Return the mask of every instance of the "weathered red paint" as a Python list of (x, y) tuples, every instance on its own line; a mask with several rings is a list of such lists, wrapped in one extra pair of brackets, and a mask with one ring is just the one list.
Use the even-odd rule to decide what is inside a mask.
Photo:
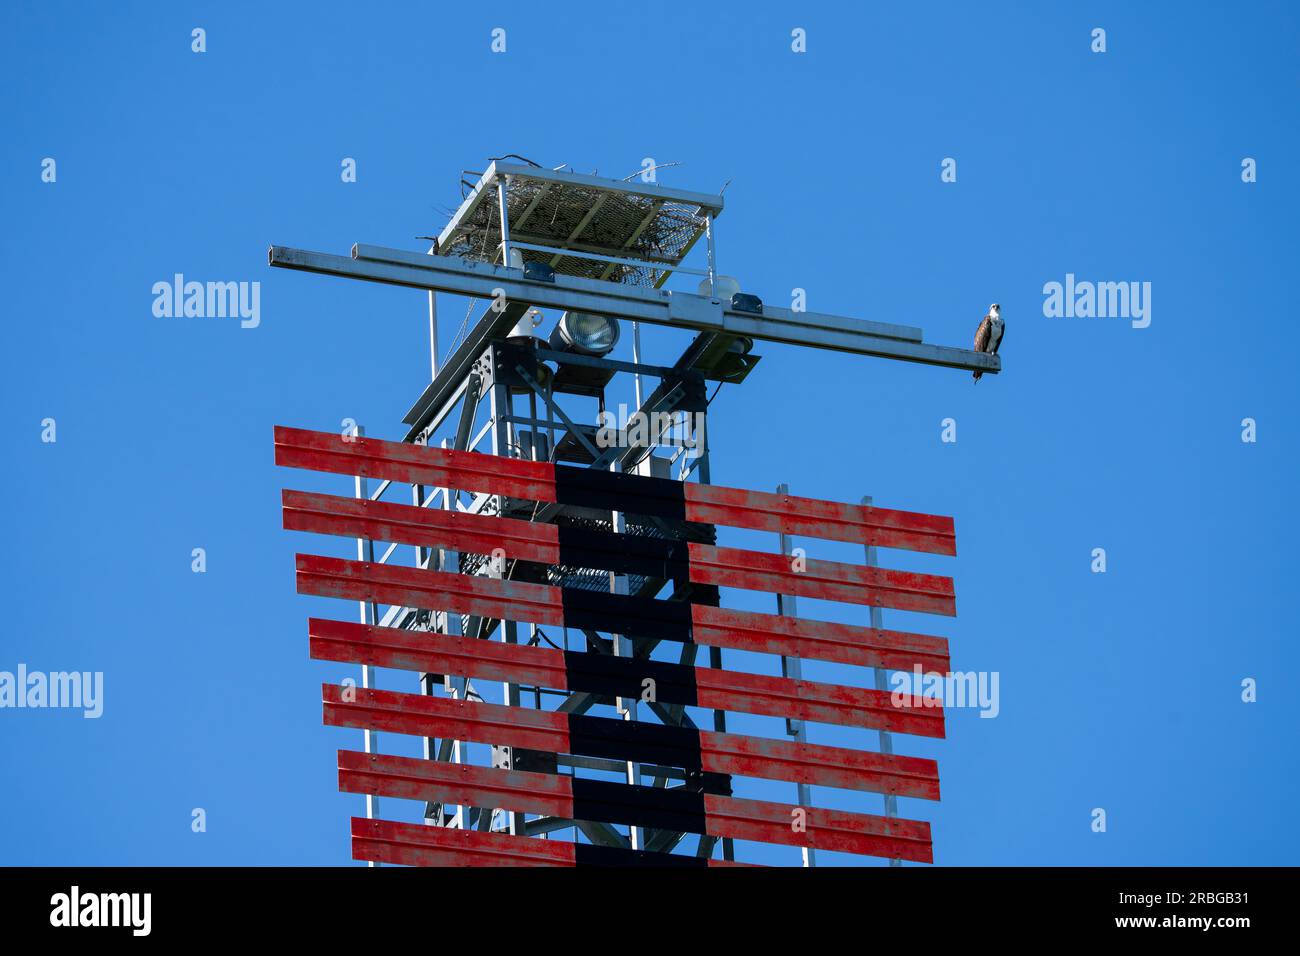
[(573, 844), (564, 841), (521, 838), (504, 834), (447, 828), (352, 817), (352, 856), (357, 860), (409, 866), (432, 867), (572, 867), (576, 864)]
[[(361, 688), (347, 688), (326, 684), (322, 689), (324, 721), (327, 725), (502, 745), (560, 753), (571, 753), (567, 716), (556, 712)], [(699, 735), (702, 769), (710, 772), (939, 800), (938, 766), (933, 760), (830, 746), (700, 730)]]
[[(927, 822), (852, 813), (815, 807), (793, 808), (785, 805), (705, 794), (704, 801), (711, 832), (744, 840), (809, 847), (818, 849), (933, 863), (930, 826)], [(806, 833), (794, 830), (797, 809), (804, 813), (803, 823)]]
[[(364, 574), (350, 562), (337, 559), (302, 555), (298, 556), (298, 591), (305, 594), (374, 601), (499, 619), (562, 626), (563, 609), (559, 590), (550, 586), (383, 565), (363, 565), (377, 570)], [(910, 671), (918, 665), (925, 672), (946, 673), (950, 667), (947, 640), (927, 635), (819, 621), (758, 612), (737, 611), (704, 605), (691, 606), (692, 639), (701, 645)]]
[(375, 563), (300, 554), (296, 556), (298, 593), (449, 611), (464, 614), (478, 614), (495, 619), (513, 620), (558, 626), (563, 624), (563, 609), (558, 588), (546, 585)]
[(827, 684), (809, 681), (697, 667), (695, 671), (699, 706), (714, 709), (892, 731), (930, 737), (944, 737), (944, 715), (942, 706), (897, 705), (888, 691)]
[[(556, 526), (518, 520), (294, 491), (284, 491), (284, 528), (486, 554), (500, 551), (506, 558), (551, 563), (562, 561)], [(948, 577), (805, 558), (796, 565), (785, 555), (689, 543), (689, 574), (691, 582), (948, 615), (956, 614), (952, 579)]]
[[(403, 605), (490, 618), (561, 626), (564, 618), (559, 590), (550, 586), (375, 564), (363, 566), (377, 570), (364, 574), (350, 562), (339, 559), (299, 555), (297, 580), (299, 593)], [(918, 665), (925, 672), (946, 673), (950, 667), (947, 640), (927, 635), (819, 621), (765, 613), (739, 611), (695, 604), (691, 607), (692, 639), (700, 645), (910, 671)]]
[(563, 775), (509, 770), (396, 756), (340, 750), (338, 754), (339, 791), (459, 805), (492, 807), (571, 819), (575, 818), (571, 778)]
[[(342, 791), (461, 805), (488, 806), (573, 819), (577, 816), (571, 777), (439, 762), (394, 756), (339, 751), (339, 784)], [(926, 822), (706, 794), (702, 796), (704, 813), (699, 821), (708, 835), (932, 863), (930, 828)], [(615, 804), (612, 815), (619, 816), (626, 808)], [(626, 818), (601, 822), (628, 822)]]
[(956, 554), (954, 520), (950, 517), (940, 516), (711, 485), (687, 483), (685, 493), (691, 520), (742, 528), (947, 555)]
[(941, 799), (937, 762), (929, 759), (786, 740), (707, 731), (702, 731), (700, 735), (706, 770), (736, 776), (775, 780), (933, 800)]
[(802, 596), (813, 598), (954, 616), (956, 612), (952, 578), (948, 577), (811, 559), (800, 559), (798, 564), (788, 555), (689, 543), (690, 579), (695, 583)]
[(314, 659), (357, 663), (402, 669), (416, 672), (476, 677), (485, 680), (497, 680), (552, 689), (567, 689), (566, 666), (562, 652), (543, 647), (533, 647), (404, 629), (312, 618), (309, 623), (310, 654)]
[(741, 611), (695, 604), (692, 609), (692, 637), (696, 643), (707, 646), (837, 662), (862, 666), (911, 671), (917, 665), (925, 672), (947, 673), (950, 664), (947, 639), (936, 636), (828, 622), (757, 612)]
[[(486, 618), (559, 626), (565, 625), (563, 592), (555, 586), (321, 556), (300, 554), (296, 556), (298, 593), (476, 615)], [(755, 612), (732, 612), (697, 604), (690, 609), (694, 639), (704, 645), (756, 650), (768, 645), (776, 653), (911, 670), (914, 665), (942, 672), (947, 670), (946, 641), (924, 635), (812, 621)]]
[(557, 527), (553, 525), (387, 502), (286, 490), (283, 494), (283, 521), (285, 529), (439, 548), (489, 555), (500, 549), (507, 558), (556, 564), (559, 560)]
[(349, 727), (428, 737), (437, 737), (493, 744), (508, 744), (515, 747), (550, 752), (569, 753), (568, 718), (561, 713), (413, 694), (325, 684), (322, 689), (324, 724), (332, 726)]
[[(311, 626), (311, 650), (314, 657), (409, 669), (418, 672), (453, 674), (569, 690), (563, 653), (553, 649), (485, 642), (480, 640), (313, 619)], [(944, 736), (943, 707), (896, 703), (886, 691), (701, 667), (692, 668), (698, 707), (877, 729), (935, 737)]]
[(275, 431), (275, 463), (282, 466), (373, 478), (471, 491), (481, 491), (540, 501), (553, 501), (555, 497), (554, 467), (550, 464), (449, 449), (433, 449), (401, 442), (276, 426)]
[[(674, 486), (630, 475), (588, 480), (578, 468), (278, 426), (275, 461), (281, 465), (544, 502), (629, 499), (628, 512), (682, 516), (689, 521), (947, 555), (956, 553), (952, 518), (690, 483)], [(323, 697), (326, 724), (495, 744), (553, 753), (622, 754), (617, 742), (643, 749), (648, 738), (605, 733), (617, 721), (527, 708), (325, 685)], [(574, 594), (544, 585), (299, 554), (299, 592), (555, 626), (604, 605), (576, 602)], [(938, 637), (691, 604), (689, 625), (656, 605), (637, 605), (657, 627), (702, 645), (892, 669), (947, 672), (948, 642)], [(561, 564), (560, 535), (554, 525), (286, 490), (283, 525), (289, 529)], [(564, 690), (597, 686), (611, 677), (549, 649), (313, 619), (312, 656)], [(686, 755), (685, 768), (938, 800), (937, 764), (925, 759), (724, 733), (693, 731), (683, 740), (668, 734), (662, 759)], [(948, 577), (811, 559), (794, 565), (788, 556), (692, 543), (686, 567), (693, 583), (948, 615), (956, 614), (952, 580)], [(684, 681), (663, 670), (663, 685), (703, 707), (941, 737), (945, 731), (942, 707), (896, 706), (884, 691), (695, 667)], [(345, 752), (340, 752), (340, 788), (399, 797), (498, 807), (565, 818), (574, 811), (571, 777)], [(714, 836), (931, 862), (928, 823), (703, 794), (705, 829)], [(590, 847), (497, 834), (353, 819), (354, 857), (414, 865), (575, 865)], [(626, 812), (622, 796), (601, 797), (579, 805), (597, 815), (609, 802)], [(582, 551), (591, 561), (607, 560), (604, 544)]]
[[(277, 426), (275, 430), (275, 460), (278, 465), (495, 494), (546, 502), (556, 501), (555, 466), (546, 463)], [(692, 521), (940, 554), (955, 554), (954, 522), (948, 517), (714, 486), (684, 483), (686, 518)]]
[[(352, 817), (351, 821), (353, 859), (408, 866), (435, 867), (570, 867), (577, 865), (578, 848), (566, 841), (550, 839), (544, 840), (492, 832), (484, 832)], [(711, 859), (704, 864), (709, 868), (747, 866), (741, 863)], [(651, 863), (665, 859), (667, 855), (638, 853), (640, 857)]]

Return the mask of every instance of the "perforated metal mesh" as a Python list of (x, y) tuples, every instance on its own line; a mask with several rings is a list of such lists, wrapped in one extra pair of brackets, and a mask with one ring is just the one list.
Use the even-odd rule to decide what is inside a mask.
[[(608, 593), (611, 585), (610, 573), (606, 571), (562, 565), (549, 565), (545, 567), (545, 583), (560, 587)], [(460, 552), (457, 566), (461, 574), (484, 575), (488, 573), (489, 556)], [(567, 526), (576, 526), (608, 533), (614, 529), (611, 521), (583, 517), (561, 516), (557, 522)], [(631, 535), (659, 538), (670, 537), (657, 526), (626, 520), (624, 532)], [(639, 594), (650, 579), (644, 575), (627, 574), (628, 594)], [(461, 615), (462, 628), (467, 632), (470, 622), (469, 615)]]
[[(512, 175), (508, 179), (507, 198), (511, 240), (665, 264), (663, 269), (625, 265), (521, 249), (525, 261), (542, 262), (552, 266), (558, 273), (654, 287), (682, 259), (706, 228), (707, 211), (694, 204), (661, 200), (629, 193)], [(480, 261), (500, 261), (501, 227), (498, 203), (487, 199), (478, 203), (439, 252)]]
[[(547, 583), (562, 587), (602, 592), (610, 592), (610, 575), (608, 571), (572, 567), (564, 565), (552, 565), (547, 568)], [(559, 523), (607, 532), (613, 530), (612, 522), (595, 519), (564, 517)], [(629, 535), (662, 538), (668, 537), (655, 526), (626, 520), (624, 532)], [(644, 575), (628, 574), (627, 578), (628, 594), (638, 594), (650, 579)]]

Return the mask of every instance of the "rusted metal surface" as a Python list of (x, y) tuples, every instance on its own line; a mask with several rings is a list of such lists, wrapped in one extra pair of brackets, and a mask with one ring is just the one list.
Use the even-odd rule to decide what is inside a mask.
[[(565, 557), (561, 531), (554, 526), (512, 519), (291, 491), (284, 491), (284, 526), (289, 529), (456, 550), (535, 562), (589, 566), (604, 570), (626, 571), (621, 559), (646, 540), (635, 536), (606, 533), (587, 533), (580, 558)], [(948, 577), (804, 558), (796, 567), (786, 556), (689, 542), (679, 568), (671, 564), (665, 554), (663, 578), (683, 571), (692, 583), (798, 595), (813, 598), (948, 615), (956, 614), (953, 583)]]
[(803, 596), (813, 598), (953, 616), (956, 612), (952, 578), (948, 577), (811, 559), (802, 559), (796, 568), (788, 555), (690, 543), (690, 579), (696, 583)]
[(569, 689), (565, 657), (562, 652), (548, 648), (524, 646), (457, 636), (323, 619), (311, 618), (309, 624), (310, 653), (313, 659), (361, 663), (427, 673), (469, 676), (552, 689)]
[(933, 800), (941, 799), (937, 762), (929, 759), (786, 740), (707, 731), (700, 732), (703, 770), (742, 777), (751, 777)]
[(275, 426), (275, 464), (283, 466), (402, 482), (487, 492), (540, 501), (553, 501), (555, 496), (554, 468), (549, 464), (449, 449), (432, 449), (402, 442)]
[(895, 703), (890, 693), (868, 688), (849, 687), (763, 675), (756, 675), (701, 667), (695, 669), (699, 706), (760, 715), (784, 717), (833, 724), (879, 729), (930, 737), (944, 737), (944, 716), (942, 707)]
[(357, 860), (418, 867), (558, 867), (592, 866), (728, 867), (745, 865), (718, 860), (576, 844), (554, 839), (534, 839), (493, 832), (484, 832), (352, 817), (352, 857)]
[(324, 722), (328, 725), (511, 746), (547, 752), (599, 756), (616, 752), (621, 745), (658, 762), (716, 774), (734, 775), (937, 800), (940, 796), (937, 766), (933, 760), (791, 741), (647, 724), (629, 726), (630, 722), (598, 717), (575, 718), (563, 713), (395, 692), (325, 685), (323, 691)]
[(352, 855), (355, 860), (419, 867), (571, 867), (576, 865), (572, 845), (561, 841), (529, 839), (495, 833), (427, 826), (354, 817), (352, 821)]
[(716, 485), (686, 484), (684, 488), (691, 520), (790, 535), (811, 537), (946, 555), (956, 555), (954, 521), (949, 517), (731, 488)]
[[(610, 595), (601, 597), (610, 628), (636, 634), (654, 625), (656, 636), (671, 640), (690, 640), (709, 646), (776, 653), (872, 666), (946, 672), (948, 666), (947, 641), (937, 637), (759, 613), (732, 611), (704, 605), (683, 606), (674, 602)], [(539, 624), (580, 626), (574, 612), (582, 597), (552, 586), (301, 554), (297, 556), (297, 590), (303, 594), (393, 604)]]
[[(918, 665), (925, 672), (946, 673), (949, 668), (948, 641), (927, 635), (819, 621), (765, 613), (739, 611), (694, 604), (689, 609), (689, 629), (666, 639), (691, 640), (705, 646), (760, 652), (910, 671)], [(443, 572), (422, 571), (396, 576), (362, 576), (356, 569), (339, 567), (339, 559), (303, 557), (299, 562), (298, 589), (300, 593), (360, 600), (371, 600), (514, 621), (559, 625), (564, 621), (563, 601), (558, 589), (548, 586), (475, 578)], [(524, 591), (523, 601), (506, 597), (503, 585), (509, 583)], [(633, 618), (639, 607), (632, 604), (627, 615)]]
[(562, 713), (471, 702), (464, 700), (325, 684), (322, 689), (324, 721), (327, 725), (494, 744), (504, 744), (532, 750), (569, 753), (568, 717)]
[(286, 529), (454, 550), (489, 555), (500, 549), (507, 558), (555, 564), (560, 560), (557, 526), (500, 517), (486, 517), (474, 514), (386, 502), (285, 490), (283, 494), (283, 522)]
[(554, 689), (600, 693), (606, 696), (638, 696), (649, 681), (659, 702), (892, 731), (935, 737), (944, 736), (943, 707), (896, 703), (886, 691), (630, 658), (620, 658), (501, 643), (331, 621), (313, 620), (310, 627), (313, 657), (408, 669), (418, 672), (467, 676)]
[(669, 828), (709, 835), (932, 863), (929, 825), (923, 822), (701, 793), (681, 788), (665, 789), (522, 771), (440, 763), (404, 757), (341, 751), (339, 755), (339, 784), (342, 791), (444, 803), (494, 807), (577, 820)]
[(275, 430), (275, 462), (284, 466), (496, 494), (542, 502), (602, 504), (602, 498), (617, 502), (617, 510), (680, 518), (684, 520), (940, 554), (955, 554), (954, 523), (948, 517), (691, 483), (604, 472), (482, 454), (277, 426)]
[(525, 621), (541, 624), (562, 625), (564, 616), (558, 588), (552, 586), (390, 565), (301, 554), (296, 556), (298, 593), (449, 611), (464, 614), (478, 614), (497, 619)]
[(340, 750), (338, 756), (339, 791), (460, 805), (497, 807), (569, 819), (580, 819), (575, 815), (572, 778), (564, 775), (505, 770), (467, 764), (432, 761), (392, 755)]
[(866, 666), (910, 671), (918, 665), (925, 672), (947, 672), (950, 665), (947, 639), (936, 636), (812, 620), (780, 615), (696, 605), (691, 608), (693, 640), (701, 645)]
[[(297, 491), (282, 495), (285, 529), (672, 581), (674, 600), (301, 554), (296, 557), (299, 593), (505, 621), (619, 634), (634, 642), (664, 640), (882, 669), (947, 673), (948, 641), (937, 636), (719, 608), (718, 587), (951, 616), (956, 610), (951, 577), (715, 546), (703, 525), (718, 525), (946, 555), (957, 553), (952, 518), (320, 432), (276, 427), (275, 462), (285, 466), (667, 520), (667, 538)], [(563, 821), (643, 828), (663, 834), (698, 833), (703, 838), (762, 842), (929, 863), (933, 859), (929, 824), (919, 821), (734, 797), (732, 777), (748, 777), (885, 794), (939, 800), (938, 770), (934, 760), (656, 723), (444, 697), (328, 685), (321, 689), (325, 724), (441, 740), (507, 746), (530, 758), (522, 770), (340, 750), (341, 790), (459, 807), (488, 807)], [(309, 626), (312, 657), (582, 695), (598, 702), (639, 697), (648, 679), (657, 704), (853, 726), (933, 737), (946, 733), (942, 701), (896, 700), (882, 687), (856, 687), (665, 661), (491, 641), (415, 630), (314, 619)], [(416, 866), (720, 865), (716, 860), (393, 821), (353, 819), (354, 858)], [(657, 787), (558, 774), (549, 755), (643, 764), (683, 786)], [(537, 569), (520, 566), (521, 576), (537, 579)]]
[[(717, 833), (744, 840), (809, 847), (817, 849), (933, 863), (933, 856), (930, 827), (926, 822), (854, 813), (813, 807), (795, 809), (785, 805), (705, 794), (704, 802), (709, 824)], [(801, 823), (807, 832), (795, 831), (796, 810), (802, 810), (805, 815)]]

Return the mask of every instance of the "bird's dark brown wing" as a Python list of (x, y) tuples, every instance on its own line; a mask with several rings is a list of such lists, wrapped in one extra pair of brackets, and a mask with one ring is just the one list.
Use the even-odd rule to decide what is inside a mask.
[(977, 330), (974, 341), (974, 351), (983, 352), (987, 351), (991, 333), (991, 319), (989, 315), (985, 315)]

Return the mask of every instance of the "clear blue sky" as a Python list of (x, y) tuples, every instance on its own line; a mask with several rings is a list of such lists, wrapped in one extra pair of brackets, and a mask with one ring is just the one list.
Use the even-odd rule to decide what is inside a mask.
[[(938, 756), (942, 803), (902, 802), (902, 814), (932, 821), (938, 864), (1297, 864), (1294, 568), (1297, 389), (1293, 354), (1299, 13), (1289, 4), (729, 4), (700, 8), (577, 3), (468, 6), (382, 4), (5, 4), (0, 35), (2, 253), (7, 337), (3, 362), (6, 616), (0, 628), (0, 669), (104, 671), (105, 714), (0, 710), (0, 864), (337, 864), (349, 861), (347, 820), (362, 798), (336, 793), (333, 752), (361, 735), (320, 725), (319, 683), (351, 672), (307, 658), (307, 614), (353, 617), (356, 607), (294, 594), (295, 550), (346, 555), (350, 546), (280, 530), (281, 487), (348, 491), (346, 481), (273, 467), (273, 424), (335, 429), (349, 416), (389, 439), (428, 378), (424, 293), (268, 269), (271, 242), (343, 253), (356, 240), (417, 250), (459, 200), (458, 175), (505, 151), (622, 178), (653, 156), (666, 184), (710, 192), (730, 180), (718, 240), (720, 267), (773, 303), (804, 287), (812, 309), (923, 326), (930, 341), (966, 346), (990, 301), (1003, 305), (1005, 372), (973, 386), (969, 374), (771, 345), (748, 384), (723, 391), (711, 408), (715, 482), (758, 488), (789, 482), (795, 493), (955, 515), (957, 559), (883, 553), (887, 564), (953, 574), (959, 601), (955, 621), (885, 612), (885, 624), (949, 636), (956, 668), (1000, 673), (1000, 716), (950, 711), (947, 741), (896, 740), (900, 752)], [(261, 282), (261, 324), (153, 317), (151, 286), (180, 272), (192, 279)], [(1065, 278), (1152, 283), (1152, 322), (1043, 316), (1043, 284)], [(880, 797), (818, 790), (824, 803), (879, 812)], [(815, 726), (812, 740), (873, 745), (875, 734)], [(865, 621), (865, 611), (801, 603), (805, 616)], [(811, 556), (855, 560), (855, 549), (803, 540)], [(747, 859), (792, 863), (795, 850), (743, 847)], [(793, 801), (793, 786), (744, 784), (743, 793)], [(666, 362), (683, 343), (653, 334), (649, 357)], [(864, 674), (812, 666), (809, 676), (863, 683)], [(465, 311), (449, 305), (441, 316), (445, 343)], [(191, 808), (207, 809), (208, 833), (191, 833)], [(507, 53), (489, 52), (492, 28), (507, 29)], [(342, 158), (357, 159), (358, 182), (340, 182)], [(206, 548), (208, 573), (191, 573), (192, 548)], [(792, 28), (807, 29), (807, 54), (790, 51)], [(191, 53), (191, 28), (207, 30), (207, 53)], [(1242, 158), (1258, 160), (1258, 183), (1242, 183)], [(957, 159), (958, 182), (939, 181), (944, 157)], [(1090, 52), (1092, 28), (1107, 30), (1107, 53)], [(1092, 808), (1107, 809), (1107, 833), (1090, 831)], [(1258, 703), (1240, 701), (1245, 677), (1258, 680)], [(942, 419), (957, 420), (957, 443), (940, 442)], [(730, 535), (728, 541), (773, 548), (771, 537)], [(751, 595), (727, 596), (730, 605), (772, 609)], [(1258, 421), (1258, 442), (1241, 442), (1244, 417)], [(40, 442), (44, 418), (57, 420), (57, 443)], [(1096, 547), (1107, 549), (1107, 573), (1089, 570)], [(43, 158), (57, 160), (57, 182), (41, 182)]]

